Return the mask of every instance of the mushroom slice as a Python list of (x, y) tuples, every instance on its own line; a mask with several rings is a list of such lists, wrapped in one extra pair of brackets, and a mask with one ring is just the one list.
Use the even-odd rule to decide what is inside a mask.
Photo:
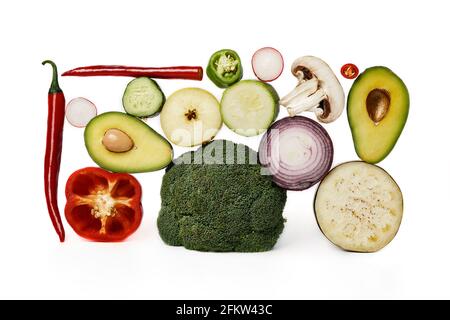
[(299, 82), (297, 86), (288, 94), (279, 101), (280, 105), (286, 106), (290, 104), (295, 100), (305, 98), (317, 91), (319, 83), (318, 78), (314, 78), (308, 81), (303, 81)]
[(312, 56), (305, 56), (297, 59), (292, 63), (291, 71), (299, 82), (295, 89), (280, 100), (280, 104), (284, 105), (288, 110), (290, 117), (306, 111), (314, 112), (320, 122), (327, 123), (334, 121), (340, 116), (343, 110), (345, 102), (345, 97), (343, 89), (339, 81), (329, 66), (322, 59)]

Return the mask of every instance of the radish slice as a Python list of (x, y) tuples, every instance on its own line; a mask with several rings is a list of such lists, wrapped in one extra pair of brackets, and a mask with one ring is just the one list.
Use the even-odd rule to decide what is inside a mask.
[(262, 166), (265, 167), (272, 176), (273, 182), (284, 189), (293, 190), (304, 190), (309, 188), (321, 180), (327, 173), (332, 165), (333, 157), (333, 144), (326, 130), (318, 123), (308, 118), (301, 116), (284, 118), (274, 123), (265, 134), (262, 139), (259, 148), (259, 159)]
[(69, 123), (74, 126), (80, 128), (85, 127), (91, 119), (97, 115), (97, 111), (96, 107), (92, 102), (87, 99), (80, 97), (72, 99), (67, 105), (65, 111), (66, 113), (66, 117)]
[(265, 47), (260, 49), (255, 52), (252, 58), (252, 65), (253, 71), (256, 77), (260, 80), (264, 82), (270, 82), (278, 78), (281, 74), (283, 70), (284, 66), (284, 62), (281, 53), (277, 50), (271, 47)]

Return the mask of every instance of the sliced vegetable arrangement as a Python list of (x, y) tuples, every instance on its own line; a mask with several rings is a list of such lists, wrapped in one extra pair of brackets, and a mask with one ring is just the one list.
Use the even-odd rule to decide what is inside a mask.
[[(72, 126), (84, 128), (84, 140), (87, 152), (99, 168), (84, 168), (73, 173), (67, 181), (65, 215), (69, 224), (78, 235), (89, 240), (106, 242), (123, 240), (136, 231), (142, 221), (141, 190), (139, 182), (128, 173), (142, 173), (166, 169), (161, 186), (161, 208), (157, 222), (159, 233), (165, 243), (194, 250), (224, 252), (255, 252), (272, 250), (284, 228), (283, 211), (287, 196), (286, 190), (297, 191), (306, 190), (319, 183), (314, 201), (314, 212), (320, 229), (331, 242), (344, 250), (362, 252), (375, 252), (387, 245), (397, 233), (403, 216), (403, 198), (399, 187), (387, 172), (373, 164), (382, 161), (393, 149), (405, 125), (409, 110), (409, 93), (403, 81), (387, 67), (370, 67), (360, 74), (357, 65), (346, 63), (340, 69), (341, 77), (353, 81), (347, 103), (347, 115), (356, 152), (362, 161), (347, 162), (332, 169), (335, 146), (325, 126), (341, 117), (345, 103), (345, 93), (331, 66), (316, 56), (302, 56), (292, 63), (291, 72), (297, 80), (295, 88), (281, 99), (273, 86), (267, 83), (276, 80), (283, 74), (284, 62), (282, 54), (272, 47), (263, 47), (253, 54), (251, 64), (255, 79), (242, 80), (244, 63), (236, 51), (224, 48), (212, 54), (206, 67), (207, 76), (216, 87), (224, 89), (220, 101), (211, 93), (201, 88), (184, 87), (166, 95), (155, 79), (175, 79), (202, 80), (203, 70), (201, 66), (157, 68), (100, 65), (78, 68), (65, 72), (62, 76), (122, 76), (133, 77), (120, 96), (124, 112), (109, 111), (97, 114), (97, 107), (87, 98), (74, 98), (65, 107), (65, 99), (59, 87), (56, 65), (49, 61), (53, 68), (53, 78), (48, 99), (49, 108), (45, 162), (45, 188), (48, 211), (61, 242), (65, 235), (57, 203), (57, 186), (61, 152), (64, 115)], [(217, 139), (223, 123), (239, 136), (252, 137), (263, 134), (257, 153), (245, 145)], [(173, 160), (174, 152), (171, 143), (181, 147), (201, 146), (196, 150), (188, 152)], [(165, 138), (148, 125), (149, 117), (158, 116)], [(278, 120), (279, 105), (286, 107), (287, 116)], [(305, 111), (313, 112), (319, 122), (302, 115)]]

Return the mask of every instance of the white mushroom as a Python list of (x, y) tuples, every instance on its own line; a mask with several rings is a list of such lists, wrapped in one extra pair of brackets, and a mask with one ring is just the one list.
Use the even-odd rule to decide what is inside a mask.
[(298, 85), (288, 94), (280, 100), (280, 104), (286, 107), (290, 116), (294, 116), (305, 111), (310, 111), (315, 113), (320, 122), (328, 123), (337, 119), (341, 114), (343, 110), (345, 102), (345, 97), (343, 89), (339, 81), (329, 66), (322, 59), (312, 56), (306, 56), (296, 59), (293, 63), (291, 68), (292, 74), (298, 78)]

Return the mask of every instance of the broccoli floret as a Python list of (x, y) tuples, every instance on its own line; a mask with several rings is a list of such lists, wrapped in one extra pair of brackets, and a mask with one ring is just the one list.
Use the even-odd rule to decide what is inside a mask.
[(159, 234), (165, 243), (175, 246), (183, 246), (188, 249), (203, 251), (215, 251), (224, 252), (228, 251), (251, 252), (266, 251), (272, 249), (283, 229), (285, 221), (282, 216), (286, 200), (286, 191), (273, 184), (269, 176), (261, 174), (261, 167), (257, 162), (257, 153), (245, 145), (238, 145), (226, 140), (216, 140), (194, 152), (188, 152), (176, 159), (164, 175), (161, 190), (162, 204), (158, 219)]

